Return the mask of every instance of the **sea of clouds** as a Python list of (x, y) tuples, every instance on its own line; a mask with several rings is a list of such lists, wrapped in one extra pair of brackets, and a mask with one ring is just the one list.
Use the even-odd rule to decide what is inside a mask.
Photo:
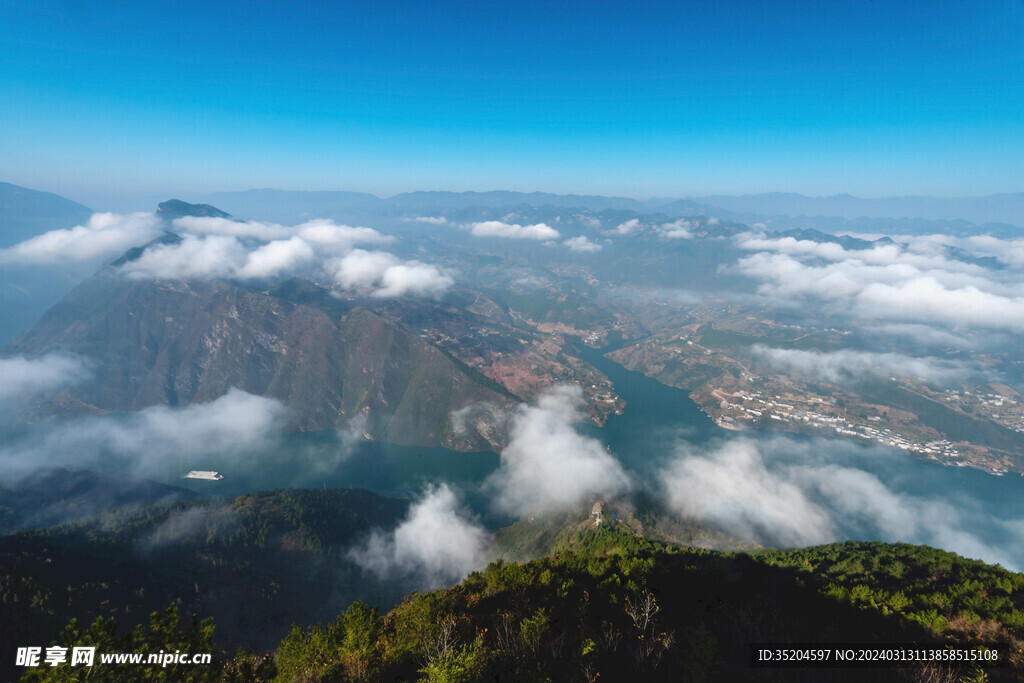
[(863, 321), (889, 321), (1016, 332), (1024, 330), (1024, 257), (1024, 240), (1010, 240), (991, 237), (955, 238), (946, 236), (900, 237), (903, 242), (881, 242), (865, 249), (848, 249), (840, 244), (748, 233), (737, 237), (737, 246), (752, 253), (739, 259), (734, 269), (758, 282), (759, 294), (787, 302), (810, 300), (830, 305)]
[[(420, 588), (453, 582), (492, 558), (491, 535), (464, 502), (468, 492), (486, 494), (496, 512), (522, 517), (567, 510), (642, 488), (654, 493), (677, 513), (706, 522), (740, 539), (771, 545), (798, 546), (858, 537), (926, 543), (1017, 569), (1024, 566), (1024, 515), (995, 514), (980, 501), (904, 490), (884, 475), (887, 458), (897, 457), (880, 449), (818, 440), (731, 438), (698, 447), (679, 437), (665, 444), (665, 457), (646, 481), (625, 469), (600, 441), (579, 431), (585, 401), (578, 387), (562, 386), (549, 389), (513, 414), (498, 469), (474, 492), (439, 483), (424, 486), (398, 527), (378, 530), (348, 550), (348, 558), (382, 578), (403, 577)], [(762, 298), (787, 304), (811, 302), (835, 309), (863, 328), (889, 337), (927, 338), (938, 343), (967, 344), (979, 330), (995, 338), (1024, 331), (1024, 241), (982, 237), (905, 237), (856, 250), (831, 243), (746, 232), (734, 241), (743, 253), (730, 269), (753, 279)], [(395, 240), (371, 228), (347, 226), (319, 219), (293, 226), (190, 216), (173, 222), (180, 242), (154, 245), (119, 269), (125, 278), (215, 278), (258, 279), (313, 273), (346, 290), (355, 289), (376, 297), (440, 295), (454, 284), (453, 275), (442, 267), (400, 257), (385, 248)], [(95, 468), (114, 459), (141, 476), (155, 475), (167, 459), (181, 453), (234, 458), (241, 466), (252, 453), (271, 451), (288, 416), (282, 403), (235, 389), (210, 403), (174, 408), (156, 405), (125, 416), (93, 416), (20, 431), (0, 447), (0, 468), (8, 478), (42, 463)], [(947, 384), (985, 376), (986, 369), (971, 362), (891, 351), (815, 351), (760, 347), (751, 349), (755, 359), (783, 373), (813, 377), (841, 385), (864, 371)], [(55, 263), (113, 257), (160, 235), (164, 225), (152, 214), (95, 214), (87, 225), (48, 233), (0, 251), (0, 263)], [(11, 408), (89, 377), (89, 364), (71, 355), (52, 354), (41, 358), (0, 358), (0, 406)], [(563, 236), (549, 225), (487, 221), (467, 226), (472, 236), (554, 243)], [(685, 219), (652, 227), (631, 219), (610, 232), (624, 237), (647, 229), (665, 239), (693, 239), (692, 225)], [(337, 456), (323, 460), (336, 468), (358, 441), (358, 425), (338, 433)], [(562, 241), (566, 248), (587, 254), (603, 247), (583, 236)], [(160, 533), (170, 539), (195, 520), (181, 519)], [(471, 406), (453, 416), (453, 425), (473, 411)]]

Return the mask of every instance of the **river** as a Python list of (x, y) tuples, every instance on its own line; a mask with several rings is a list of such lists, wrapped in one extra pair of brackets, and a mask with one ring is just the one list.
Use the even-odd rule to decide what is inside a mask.
[[(580, 346), (578, 352), (613, 381), (615, 390), (628, 403), (623, 415), (611, 416), (602, 428), (582, 424), (578, 430), (603, 442), (642, 486), (656, 493), (663, 492), (662, 474), (681, 448), (706, 457), (740, 438), (756, 443), (764, 469), (758, 477), (781, 480), (811, 474), (871, 484), (858, 509), (840, 506), (844, 490), (828, 492), (828, 486), (803, 487), (807, 501), (831, 517), (833, 540), (847, 539), (903, 541), (936, 545), (1020, 569), (1024, 567), (1024, 479), (1015, 476), (997, 477), (970, 468), (952, 468), (918, 460), (899, 451), (813, 436), (781, 436), (763, 431), (736, 432), (720, 429), (681, 389), (671, 388), (605, 358), (602, 351)], [(177, 464), (181, 467), (221, 470), (226, 479), (216, 482), (186, 480), (168, 481), (212, 495), (235, 495), (255, 490), (286, 487), (360, 487), (387, 495), (414, 496), (429, 483), (449, 482), (465, 492), (468, 504), (491, 526), (511, 521), (491, 511), (479, 485), (498, 468), (500, 457), (494, 453), (460, 453), (442, 449), (371, 443), (343, 444), (333, 432), (286, 435), (272, 453), (254, 454), (248, 466), (240, 467), (237, 459)], [(725, 472), (723, 476), (745, 477), (750, 472)]]

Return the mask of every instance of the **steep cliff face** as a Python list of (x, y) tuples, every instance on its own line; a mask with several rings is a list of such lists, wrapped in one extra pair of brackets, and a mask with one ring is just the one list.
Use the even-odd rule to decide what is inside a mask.
[[(487, 450), (501, 448), (504, 431), (499, 424), (513, 403), (509, 397), (484, 386), (438, 349), (397, 324), (365, 308), (356, 307), (339, 313), (249, 290), (224, 281), (142, 281), (125, 279), (108, 269), (82, 284), (46, 313), (31, 330), (8, 346), (8, 352), (35, 355), (57, 350), (78, 354), (92, 362), (92, 378), (52, 398), (51, 405), (76, 406), (80, 410), (124, 412), (160, 404), (173, 406), (214, 400), (233, 387), (282, 401), (291, 411), (291, 428), (301, 431), (352, 427), (367, 438), (412, 445), (444, 446), (459, 450)], [(490, 420), (453, 430), (450, 413), (471, 404), (490, 406)]]

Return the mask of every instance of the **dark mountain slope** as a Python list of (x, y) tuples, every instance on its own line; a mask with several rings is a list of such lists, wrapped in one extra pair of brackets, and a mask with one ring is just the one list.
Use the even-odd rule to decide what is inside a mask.
[(124, 475), (56, 468), (37, 470), (20, 479), (0, 483), (0, 535), (16, 530), (54, 525), (71, 520), (97, 514), (114, 507), (170, 502), (195, 498), (197, 494), (187, 489)]
[(189, 216), (200, 217), (231, 218), (231, 215), (215, 207), (208, 204), (192, 204), (176, 199), (172, 199), (159, 204), (156, 212), (157, 216), (168, 222), (181, 217)]
[[(951, 678), (927, 678), (943, 671), (917, 665), (899, 669), (753, 669), (748, 666), (750, 643), (927, 643), (1007, 643), (1009, 667), (987, 670), (989, 681), (1020, 680), (1024, 575), (924, 546), (852, 542), (803, 549), (724, 553), (652, 542), (611, 518), (595, 528), (581, 510), (548, 557), (524, 563), (498, 561), (450, 589), (411, 595), (385, 616), (360, 603), (344, 609), (355, 598), (383, 607), (396, 604), (401, 586), (360, 573), (344, 552), (374, 528), (392, 528), (407, 512), (407, 502), (349, 489), (269, 491), (228, 500), (195, 501), (112, 511), (100, 517), (0, 538), (0, 635), (8, 642), (52, 643), (71, 615), (87, 623), (97, 615), (115, 618), (124, 630), (179, 597), (183, 612), (216, 617), (216, 644), (230, 652), (237, 646), (277, 647), (278, 680), (420, 680), (559, 680), (721, 680), (970, 680), (971, 666), (960, 667)], [(289, 623), (327, 622), (307, 629), (295, 625), (281, 642)]]
[[(1021, 605), (1024, 576), (923, 546), (849, 542), (798, 550), (735, 554), (664, 546), (604, 527), (577, 532), (573, 549), (523, 564), (497, 562), (448, 590), (412, 595), (385, 616), (355, 604), (331, 623), (306, 629), (294, 626), (277, 651), (278, 680), (371, 680), (558, 681), (630, 680), (657, 681), (835, 681), (1020, 680)], [(797, 669), (751, 668), (749, 646), (758, 642), (785, 649), (787, 643), (815, 643), (815, 650), (852, 642), (918, 644), (940, 642), (966, 644), (1010, 644), (999, 654), (1010, 666), (985, 669), (986, 679), (970, 664), (945, 668), (918, 661), (891, 668), (859, 668), (847, 665)]]
[(35, 327), (8, 347), (8, 352), (35, 355), (57, 350), (79, 354), (94, 362), (92, 380), (67, 390), (59, 398), (62, 405), (80, 404), (81, 409), (122, 412), (162, 404), (174, 406), (214, 400), (233, 387), (280, 400), (291, 409), (291, 428), (302, 431), (348, 427), (357, 416), (359, 431), (375, 439), (401, 444), (443, 446), (464, 450), (488, 450), (501, 446), (470, 430), (456, 435), (449, 430), (449, 414), (471, 402), (510, 406), (510, 399), (477, 381), (443, 353), (399, 325), (361, 307), (330, 315), (322, 309), (247, 290), (223, 281), (141, 281), (125, 279), (108, 269), (82, 284), (44, 315)]
[[(180, 501), (172, 504), (119, 508), (97, 517), (55, 527), (0, 536), (0, 637), (6, 642), (50, 643), (72, 616), (87, 624), (98, 616), (113, 617), (126, 629), (148, 621), (148, 613), (180, 599), (183, 612), (215, 616), (219, 644), (232, 649), (239, 645), (271, 647), (283, 636), (291, 622), (328, 619), (357, 598), (394, 605), (403, 593), (401, 586), (375, 581), (345, 556), (345, 550), (376, 528), (391, 528), (405, 515), (409, 502), (355, 489), (265, 491), (232, 499)], [(15, 680), (13, 668), (14, 658), (0, 660), (0, 680)]]

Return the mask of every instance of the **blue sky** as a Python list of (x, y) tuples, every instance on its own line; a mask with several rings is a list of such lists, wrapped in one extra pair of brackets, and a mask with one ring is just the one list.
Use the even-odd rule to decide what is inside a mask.
[(879, 196), (906, 194), (967, 195), (1024, 190), (1024, 1), (902, 2), (897, 0), (734, 2), (350, 2), (297, 5), (281, 2), (106, 2), (5, 0), (0, 9), (0, 179), (81, 199), (118, 194), (191, 195), (256, 187), (360, 190), (382, 195), (417, 189), (554, 191), (650, 197), (774, 191)]

